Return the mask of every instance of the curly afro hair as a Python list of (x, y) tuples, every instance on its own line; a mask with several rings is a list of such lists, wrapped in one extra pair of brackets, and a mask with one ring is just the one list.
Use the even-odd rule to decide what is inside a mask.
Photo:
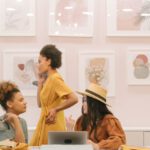
[(55, 45), (48, 44), (50, 45), (46, 45), (41, 49), (40, 54), (41, 55), (44, 57), (46, 57), (46, 58), (51, 60), (51, 67), (54, 69), (61, 67), (62, 64), (61, 60), (62, 62), (61, 58), (62, 60), (61, 54), (62, 56), (62, 52), (57, 49)]
[(12, 99), (14, 95), (14, 93), (20, 92), (20, 90), (19, 90), (17, 85), (9, 81), (2, 81), (4, 82), (0, 82), (0, 103), (2, 107), (6, 110), (7, 110), (7, 101), (12, 100)]

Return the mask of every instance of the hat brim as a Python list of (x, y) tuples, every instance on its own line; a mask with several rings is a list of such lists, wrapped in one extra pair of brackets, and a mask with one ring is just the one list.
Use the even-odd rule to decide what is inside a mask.
[(76, 91), (77, 93), (81, 95), (85, 95), (93, 98), (100, 101), (110, 107), (111, 107), (111, 106), (101, 99), (89, 93), (80, 91)]

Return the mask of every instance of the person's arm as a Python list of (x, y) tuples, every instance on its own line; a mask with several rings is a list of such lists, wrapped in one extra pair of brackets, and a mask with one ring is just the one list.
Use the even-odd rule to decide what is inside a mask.
[(74, 127), (76, 122), (76, 120), (72, 118), (72, 115), (71, 115), (67, 118), (68, 117), (65, 118), (66, 122), (66, 127), (67, 131), (74, 131)]
[(43, 85), (46, 79), (47, 79), (47, 75), (45, 74), (39, 74), (38, 83), (37, 96), (37, 103), (38, 107), (41, 107), (40, 97), (40, 93), (43, 87)]
[(118, 149), (120, 145), (125, 144), (126, 142), (125, 134), (118, 119), (116, 118), (107, 118), (109, 119), (104, 119), (105, 121), (104, 126), (106, 127), (104, 127), (107, 132), (108, 136), (108, 138), (106, 139), (101, 140), (98, 144), (100, 149), (110, 149), (114, 150)]
[(15, 131), (15, 136), (14, 140), (17, 142), (25, 143), (25, 138), (22, 127), (19, 120), (18, 116), (12, 113), (6, 113), (5, 116), (5, 121), (11, 124)]
[(87, 143), (92, 145), (93, 149), (94, 150), (104, 150), (98, 147), (100, 146), (98, 144), (93, 142), (94, 141), (88, 140)]
[(77, 96), (73, 93), (68, 94), (66, 97), (65, 95), (66, 100), (63, 100), (65, 101), (56, 107), (50, 110), (48, 115), (46, 119), (46, 123), (54, 123), (55, 121), (57, 111), (58, 112), (65, 109), (70, 107), (78, 102)]
[(71, 93), (66, 96), (66, 100), (60, 105), (55, 108), (56, 112), (58, 112), (65, 109), (70, 107), (77, 103), (78, 101), (77, 96), (73, 93)]
[(43, 85), (42, 83), (38, 82), (37, 97), (37, 103), (38, 107), (41, 107), (40, 97), (40, 93), (42, 89)]

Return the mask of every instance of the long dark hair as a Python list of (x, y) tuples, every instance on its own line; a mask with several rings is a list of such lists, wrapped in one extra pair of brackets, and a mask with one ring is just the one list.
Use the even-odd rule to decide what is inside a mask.
[(83, 117), (81, 125), (83, 131), (86, 131), (88, 127), (89, 125), (90, 127), (89, 136), (89, 138), (91, 134), (94, 130), (94, 138), (98, 141), (97, 137), (96, 136), (97, 128), (97, 124), (101, 122), (105, 116), (105, 115), (110, 114), (112, 114), (112, 112), (108, 109), (106, 105), (100, 101), (93, 98), (87, 96), (87, 102), (88, 110), (87, 114), (84, 114), (83, 110), (83, 106), (82, 109), (82, 119)]

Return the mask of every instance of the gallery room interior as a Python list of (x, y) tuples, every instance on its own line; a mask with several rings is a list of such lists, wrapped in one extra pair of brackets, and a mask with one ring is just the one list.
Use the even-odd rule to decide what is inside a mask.
[[(62, 67), (58, 70), (69, 87), (76, 93), (77, 90), (84, 90), (89, 84), (88, 76), (91, 72), (96, 74), (100, 74), (97, 83), (102, 85), (108, 90), (107, 101), (111, 105), (110, 109), (113, 113), (120, 121), (126, 134), (127, 140), (127, 144), (137, 146), (150, 146), (150, 121), (149, 117), (150, 111), (150, 27), (150, 2), (146, 0), (83, 0), (79, 1), (73, 0), (44, 0), (0, 0), (0, 81), (7, 80), (14, 81), (20, 88), (27, 103), (27, 111), (21, 115), (27, 122), (28, 127), (29, 139), (30, 139), (37, 124), (41, 111), (37, 104), (37, 86), (31, 83), (38, 80), (34, 74), (33, 65), (38, 62), (39, 53), (42, 47), (47, 44), (54, 44), (62, 53)], [(72, 107), (65, 110), (65, 117), (71, 116), (75, 121), (81, 114), (81, 109), (82, 103), (81, 96), (77, 94), (79, 102)], [(0, 116), (5, 112), (0, 107)], [(92, 72), (92, 65), (97, 69)], [(25, 75), (29, 76), (26, 79)]]

